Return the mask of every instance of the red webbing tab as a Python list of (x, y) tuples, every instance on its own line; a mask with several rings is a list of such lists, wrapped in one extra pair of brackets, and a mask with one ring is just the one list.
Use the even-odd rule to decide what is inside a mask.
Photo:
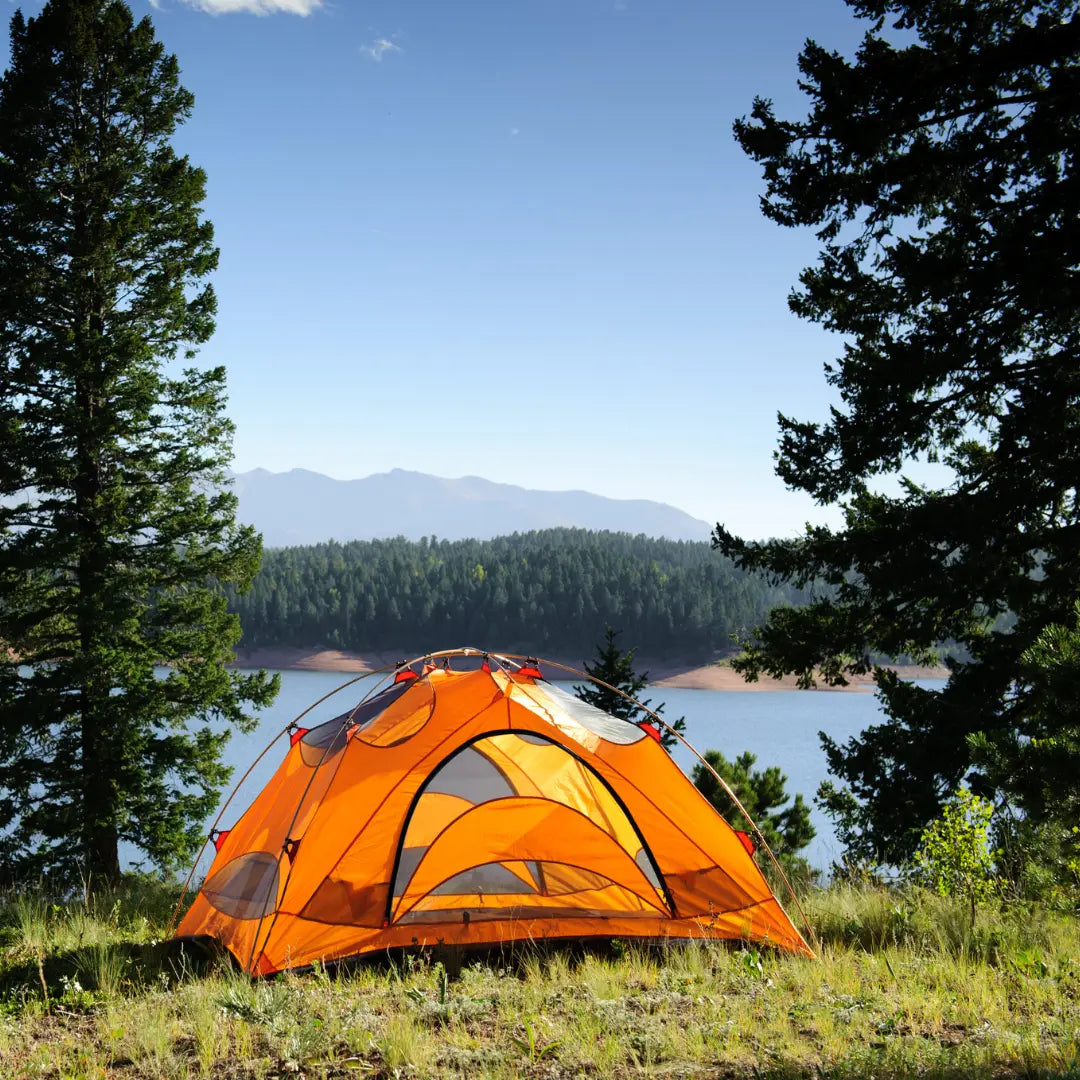
[(756, 847), (750, 835), (746, 831), (735, 830), (736, 835), (749, 855), (753, 855), (756, 851)]
[(290, 746), (294, 746), (308, 733), (310, 729), (299, 727), (290, 734)]

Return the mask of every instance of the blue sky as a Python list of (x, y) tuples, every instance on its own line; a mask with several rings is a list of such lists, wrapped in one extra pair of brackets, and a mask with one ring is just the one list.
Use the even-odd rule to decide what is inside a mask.
[(759, 214), (760, 174), (733, 142), (731, 124), (761, 93), (789, 113), (806, 110), (796, 87), (796, 55), (807, 36), (850, 53), (863, 29), (840, 0), (515, 0), (129, 0), (136, 14), (151, 13), (165, 47), (177, 54), (197, 108), (177, 142), (209, 175), (208, 211), (221, 248), (218, 330), (201, 361), (227, 365), (238, 469), (304, 467), (346, 479), (398, 467), (451, 476), (473, 474), (528, 486), (662, 500), (751, 536), (789, 535), (824, 514), (784, 488), (772, 473), (776, 412), (821, 418), (831, 399), (821, 369), (839, 342), (788, 314), (785, 294), (816, 251), (812, 236), (782, 231)]

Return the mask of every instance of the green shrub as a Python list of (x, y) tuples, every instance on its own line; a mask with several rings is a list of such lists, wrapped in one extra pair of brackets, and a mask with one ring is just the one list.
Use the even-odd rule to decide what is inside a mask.
[(989, 832), (993, 809), (993, 805), (961, 785), (944, 807), (942, 815), (924, 830), (914, 858), (917, 881), (938, 894), (966, 899), (970, 903), (972, 927), (977, 903), (990, 898), (997, 889)]

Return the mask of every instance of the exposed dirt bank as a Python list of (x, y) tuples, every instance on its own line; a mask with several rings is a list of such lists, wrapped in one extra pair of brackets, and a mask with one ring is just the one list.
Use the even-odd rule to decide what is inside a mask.
[[(332, 650), (285, 648), (265, 648), (238, 652), (237, 667), (334, 672), (353, 675), (395, 665), (403, 657), (390, 653), (355, 653)], [(649, 673), (650, 683), (662, 687), (716, 690), (765, 691), (797, 689), (793, 675), (780, 680), (764, 678), (755, 683), (748, 683), (723, 662), (704, 664), (682, 663), (635, 658), (635, 668)], [(903, 677), (943, 678), (948, 674), (944, 668), (895, 667)], [(846, 690), (865, 691), (873, 686), (869, 675), (854, 678)], [(581, 668), (581, 658), (555, 657), (554, 661), (577, 669)], [(553, 678), (573, 678), (554, 667), (548, 674)]]

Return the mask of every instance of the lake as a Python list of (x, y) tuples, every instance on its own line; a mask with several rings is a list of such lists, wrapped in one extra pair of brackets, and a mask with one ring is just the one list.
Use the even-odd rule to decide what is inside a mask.
[[(778, 764), (788, 779), (788, 793), (801, 792), (810, 804), (817, 835), (806, 852), (813, 865), (826, 869), (841, 853), (828, 820), (811, 802), (818, 786), (827, 775), (825, 758), (817, 734), (822, 730), (840, 742), (864, 729), (881, 716), (877, 699), (871, 691), (719, 691), (650, 687), (644, 695), (654, 705), (665, 703), (665, 718), (686, 717), (688, 740), (700, 751), (719, 749), (729, 760), (746, 749), (757, 755), (759, 768)], [(248, 735), (235, 734), (227, 749), (227, 761), (234, 766), (234, 782), (238, 781), (267, 743), (314, 701), (350, 680), (349, 674), (283, 670), (280, 695), (273, 705), (261, 713), (258, 730)], [(222, 828), (231, 825), (280, 763), (286, 748), (284, 739), (274, 746), (239, 790), (222, 820)], [(302, 723), (306, 728), (325, 721), (352, 707), (376, 680), (365, 679), (316, 708)], [(695, 758), (681, 745), (674, 752), (674, 760), (689, 774)], [(939, 680), (925, 680), (923, 686), (943, 685)]]

